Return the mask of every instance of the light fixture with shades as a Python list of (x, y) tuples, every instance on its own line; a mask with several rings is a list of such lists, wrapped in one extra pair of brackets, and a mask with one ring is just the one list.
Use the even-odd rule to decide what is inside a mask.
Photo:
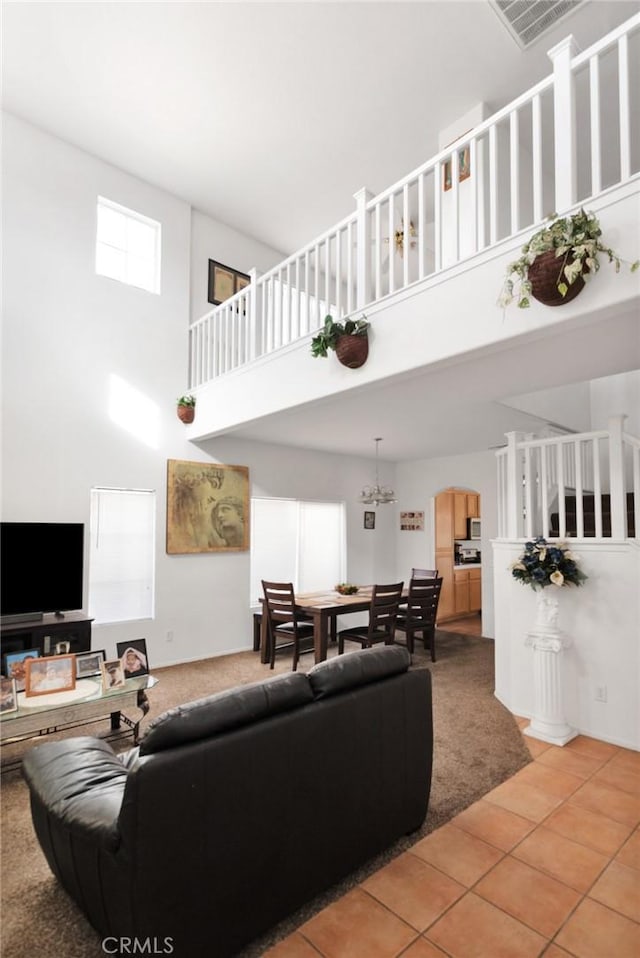
[(362, 491), (358, 501), (364, 504), (373, 505), (392, 503), (397, 501), (393, 490), (387, 487), (382, 487), (379, 485), (378, 470), (378, 443), (382, 441), (382, 437), (375, 438), (376, 448), (376, 461), (375, 486), (365, 486)]

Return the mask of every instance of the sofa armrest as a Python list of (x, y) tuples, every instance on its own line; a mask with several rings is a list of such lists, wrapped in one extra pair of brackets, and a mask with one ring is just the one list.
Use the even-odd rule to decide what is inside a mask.
[(81, 737), (43, 744), (30, 750), (23, 759), (22, 770), (32, 795), (48, 813), (66, 828), (83, 832), (108, 849), (115, 850), (120, 843), (118, 820), (128, 772), (124, 765), (106, 742), (90, 737)]

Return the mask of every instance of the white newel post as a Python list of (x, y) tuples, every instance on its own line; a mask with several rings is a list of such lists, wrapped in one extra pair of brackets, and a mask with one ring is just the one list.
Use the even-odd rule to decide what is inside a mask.
[(361, 310), (371, 299), (371, 287), (370, 283), (371, 263), (370, 233), (369, 220), (366, 210), (367, 203), (372, 199), (374, 194), (365, 188), (361, 188), (354, 196), (357, 208), (356, 237), (356, 307)]
[(571, 61), (578, 51), (574, 37), (570, 35), (550, 50), (547, 54), (553, 63), (554, 75), (554, 146), (555, 168), (555, 211), (561, 213), (571, 208), (576, 203), (577, 187), (576, 112), (574, 78), (571, 68)]
[(249, 360), (253, 360), (263, 353), (263, 345), (261, 341), (259, 322), (259, 303), (258, 280), (261, 274), (255, 267), (249, 270), (250, 281), (249, 292), (249, 327), (248, 334)]
[(570, 639), (558, 629), (558, 596), (551, 593), (551, 586), (537, 591), (537, 615), (534, 627), (527, 635), (526, 644), (533, 648), (534, 712), (530, 725), (524, 729), (524, 734), (562, 747), (579, 733), (567, 723), (564, 713), (564, 701), (562, 679), (562, 667), (565, 650), (571, 646)]
[(627, 536), (626, 521), (625, 480), (623, 438), (624, 422), (626, 415), (612, 415), (608, 420), (609, 443), (611, 535), (613, 539), (623, 539)]

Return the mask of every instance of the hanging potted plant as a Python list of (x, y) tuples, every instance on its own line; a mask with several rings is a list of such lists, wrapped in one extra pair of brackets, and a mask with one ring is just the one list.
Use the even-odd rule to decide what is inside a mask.
[[(598, 219), (594, 213), (581, 210), (568, 217), (551, 216), (546, 225), (536, 232), (522, 248), (522, 257), (508, 265), (499, 305), (506, 307), (515, 299), (519, 308), (529, 308), (531, 295), (544, 305), (555, 306), (571, 301), (582, 291), (586, 280), (600, 269), (599, 254), (607, 255), (609, 262), (614, 262), (616, 272), (620, 271), (622, 261), (616, 253), (601, 241), (602, 233)], [(638, 269), (640, 260), (630, 264), (632, 273)]]
[(368, 330), (370, 325), (365, 316), (357, 320), (347, 320), (344, 324), (333, 320), (331, 315), (326, 315), (323, 328), (311, 340), (311, 352), (313, 357), (327, 357), (329, 349), (334, 350), (339, 361), (344, 365), (350, 368), (358, 368), (364, 364), (368, 356)]
[(193, 395), (183, 395), (177, 399), (177, 413), (178, 417), (183, 423), (188, 424), (194, 422), (196, 399)]

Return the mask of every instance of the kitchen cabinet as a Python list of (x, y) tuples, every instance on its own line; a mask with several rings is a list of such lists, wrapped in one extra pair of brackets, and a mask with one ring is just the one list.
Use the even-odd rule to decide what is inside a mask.
[(467, 539), (467, 518), (468, 514), (467, 507), (467, 501), (468, 497), (466, 493), (460, 493), (456, 492), (454, 495), (454, 539)]
[(461, 615), (481, 611), (481, 568), (464, 569), (454, 568), (454, 607), (456, 615)]
[[(473, 519), (479, 516), (479, 496), (459, 489), (447, 489), (435, 497), (435, 564), (443, 581), (439, 600), (437, 622), (445, 621), (480, 609), (480, 582), (481, 570), (455, 569), (454, 550), (455, 540), (465, 540), (467, 536), (467, 523), (469, 508), (474, 509)], [(470, 575), (472, 571), (478, 575), (472, 579)]]

